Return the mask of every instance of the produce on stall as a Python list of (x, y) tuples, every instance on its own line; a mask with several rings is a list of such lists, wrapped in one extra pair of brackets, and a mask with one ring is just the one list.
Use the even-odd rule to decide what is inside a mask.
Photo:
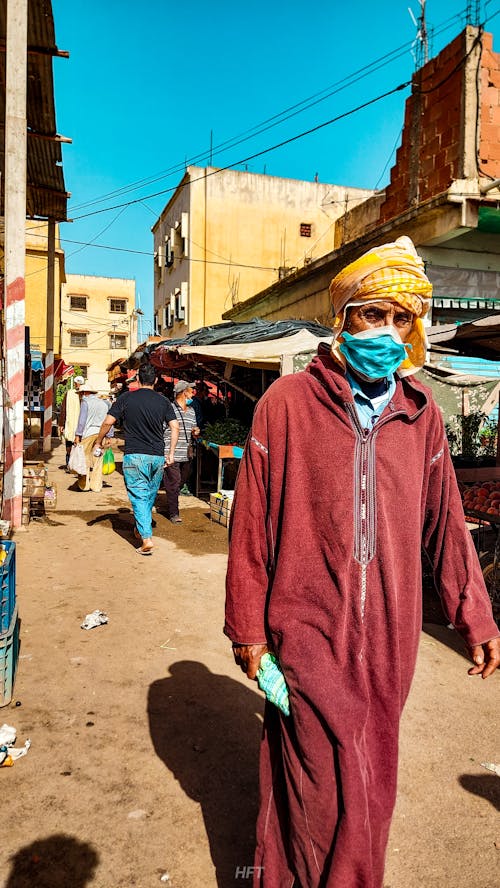
[(472, 530), (473, 538), (478, 552), (481, 568), (493, 609), (495, 620), (500, 621), (500, 480), (485, 480), (469, 485), (459, 481), (459, 488), (461, 492), (464, 510), (467, 519), (476, 525)]
[(500, 480), (492, 480), (478, 483), (469, 487), (461, 485), (464, 510), (466, 514), (478, 514), (496, 516), (500, 521)]

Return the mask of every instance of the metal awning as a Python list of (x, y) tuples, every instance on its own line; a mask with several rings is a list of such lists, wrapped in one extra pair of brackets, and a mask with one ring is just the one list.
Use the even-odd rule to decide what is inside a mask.
[(218, 362), (226, 364), (260, 369), (279, 370), (284, 357), (316, 351), (320, 342), (331, 341), (331, 337), (317, 336), (306, 330), (300, 330), (290, 336), (257, 342), (228, 344), (216, 344), (203, 346), (189, 345), (177, 345), (169, 346), (164, 342), (151, 354), (151, 363), (162, 370), (170, 370), (197, 363), (207, 365)]
[[(54, 56), (68, 57), (68, 53), (61, 52), (56, 47), (53, 15), (51, 0), (29, 0), (28, 11), (27, 111), (27, 217), (45, 218), (60, 222), (67, 220), (67, 201), (70, 195), (66, 192), (63, 173), (61, 143), (72, 141), (57, 134), (56, 125), (52, 60)], [(6, 65), (6, 0), (0, 0), (0, 168), (3, 182), (5, 170), (5, 137)], [(0, 200), (0, 216), (4, 215), (3, 188)]]
[(500, 318), (496, 315), (458, 325), (445, 325), (431, 327), (427, 332), (429, 343), (432, 350), (481, 358), (496, 361), (500, 360)]

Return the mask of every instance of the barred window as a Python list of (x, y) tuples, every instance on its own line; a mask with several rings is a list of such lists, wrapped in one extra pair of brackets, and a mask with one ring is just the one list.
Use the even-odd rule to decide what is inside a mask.
[(70, 346), (75, 347), (86, 348), (88, 345), (88, 334), (85, 332), (70, 332)]
[(127, 346), (127, 338), (126, 334), (110, 334), (110, 349), (125, 349)]
[(311, 237), (312, 233), (312, 224), (310, 223), (300, 223), (300, 236), (303, 237)]
[(126, 300), (122, 299), (112, 298), (110, 301), (110, 313), (126, 313)]
[(87, 296), (83, 295), (70, 295), (70, 310), (87, 311)]

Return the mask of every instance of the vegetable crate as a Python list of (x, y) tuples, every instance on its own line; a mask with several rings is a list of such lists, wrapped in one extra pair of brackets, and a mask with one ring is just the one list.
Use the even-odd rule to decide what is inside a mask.
[(8, 705), (11, 702), (14, 686), (19, 654), (20, 641), (19, 636), (19, 622), (17, 609), (17, 605), (14, 610), (8, 632), (0, 634), (0, 707)]
[(6, 633), (9, 629), (16, 602), (16, 573), (15, 569), (16, 549), (16, 543), (8, 540), (3, 540), (0, 544), (0, 634)]
[(48, 486), (48, 475), (47, 470), (43, 462), (36, 463), (30, 462), (26, 462), (23, 467), (23, 496), (33, 499), (42, 499), (43, 501), (46, 486)]
[(233, 498), (231, 495), (227, 495), (220, 492), (210, 495), (210, 519), (226, 527), (229, 525), (229, 521)]

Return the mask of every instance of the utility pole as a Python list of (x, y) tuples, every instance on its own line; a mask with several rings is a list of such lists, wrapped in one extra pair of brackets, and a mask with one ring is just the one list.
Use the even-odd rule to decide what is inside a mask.
[(422, 67), (428, 60), (428, 38), (425, 14), (426, 0), (419, 0), (420, 8), (418, 23), (411, 9), (408, 10), (417, 30), (412, 52), (415, 60), (416, 72), (413, 77), (412, 96), (411, 139), (409, 163), (409, 172), (410, 176), (408, 197), (410, 206), (417, 206), (420, 198), (420, 156), (422, 91)]

